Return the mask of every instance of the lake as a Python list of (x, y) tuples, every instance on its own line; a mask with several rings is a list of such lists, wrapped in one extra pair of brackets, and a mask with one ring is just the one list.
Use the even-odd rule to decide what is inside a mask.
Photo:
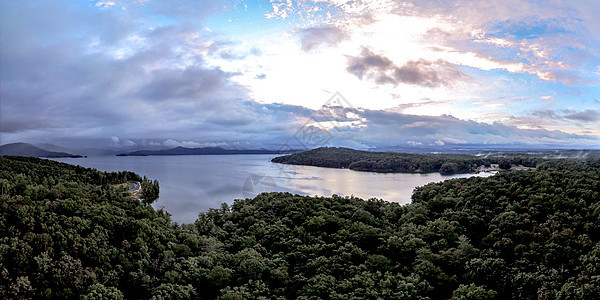
[[(102, 156), (77, 159), (67, 158), (54, 160), (96, 169), (102, 171), (116, 171), (129, 170), (160, 182), (160, 197), (152, 206), (157, 209), (162, 207), (172, 215), (172, 219), (179, 223), (190, 223), (196, 220), (198, 214), (212, 208), (219, 208), (222, 203), (232, 204), (235, 199), (255, 197), (259, 192), (282, 191), (305, 195), (331, 196), (333, 194), (348, 196), (353, 195), (364, 199), (377, 198), (404, 204), (410, 202), (412, 192), (415, 187), (452, 178), (470, 177), (474, 174), (464, 174), (445, 176), (438, 173), (421, 174), (358, 172), (346, 169), (337, 169), (306, 166), (285, 165), (269, 162), (275, 155), (198, 155), (196, 156)], [(483, 173), (476, 176), (489, 176), (491, 173)]]

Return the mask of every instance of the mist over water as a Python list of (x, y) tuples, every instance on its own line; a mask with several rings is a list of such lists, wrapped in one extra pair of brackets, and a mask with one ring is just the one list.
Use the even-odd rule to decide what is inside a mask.
[(348, 196), (353, 195), (364, 199), (377, 198), (404, 204), (410, 202), (412, 192), (415, 187), (452, 178), (467, 177), (474, 175), (468, 174), (445, 176), (438, 173), (423, 174), (383, 173), (361, 172), (344, 169), (337, 169), (306, 166), (285, 165), (269, 162), (276, 155), (200, 155), (196, 156), (130, 156), (126, 157), (108, 156), (89, 157), (84, 159), (54, 159), (58, 161), (93, 168), (103, 171), (118, 171), (129, 170), (159, 181), (160, 185), (160, 197), (153, 205), (154, 209), (162, 207), (172, 215), (172, 219), (179, 223), (190, 223), (196, 220), (198, 214), (212, 208), (219, 208), (222, 203), (232, 204), (235, 199), (253, 197), (262, 192), (279, 191), (305, 195), (331, 196), (333, 194)]

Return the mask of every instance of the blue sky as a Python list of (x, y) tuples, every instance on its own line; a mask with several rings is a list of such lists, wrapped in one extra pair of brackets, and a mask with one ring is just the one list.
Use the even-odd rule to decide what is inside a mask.
[[(351, 1), (227, 1), (149, 0), (65, 1), (0, 1), (0, 144), (15, 142), (51, 143), (74, 147), (114, 147), (131, 148), (183, 146), (276, 147), (286, 143), (302, 146), (294, 134), (306, 126), (330, 134), (332, 138), (317, 146), (333, 145), (366, 148), (389, 146), (489, 145), (540, 148), (600, 148), (600, 40), (599, 1)], [(345, 98), (343, 107), (322, 106), (337, 92)]]

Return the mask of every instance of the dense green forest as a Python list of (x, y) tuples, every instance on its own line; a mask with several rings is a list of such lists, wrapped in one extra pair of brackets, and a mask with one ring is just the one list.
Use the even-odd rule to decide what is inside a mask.
[(375, 199), (367, 201), (351, 197), (311, 197), (280, 193), (266, 193), (201, 213), (193, 224), (178, 225), (170, 221), (169, 214), (132, 198), (121, 183), (144, 180), (131, 172), (107, 173), (40, 159), (0, 157), (0, 298), (163, 299), (543, 299), (600, 299), (600, 160), (553, 160), (539, 163), (536, 170), (506, 172), (487, 178), (454, 179), (417, 188), (412, 203), (404, 206)]
[(542, 157), (530, 155), (508, 155), (501, 153), (484, 157), (464, 154), (421, 154), (390, 152), (374, 152), (355, 150), (347, 148), (327, 147), (322, 147), (311, 150), (273, 158), (271, 162), (299, 165), (305, 165), (335, 168), (346, 168), (358, 171), (385, 172), (412, 173), (425, 173), (438, 172), (445, 175), (460, 173), (468, 173), (476, 171), (479, 166), (489, 166), (496, 163), (503, 169), (508, 169), (515, 164), (527, 167), (533, 167), (546, 160)]

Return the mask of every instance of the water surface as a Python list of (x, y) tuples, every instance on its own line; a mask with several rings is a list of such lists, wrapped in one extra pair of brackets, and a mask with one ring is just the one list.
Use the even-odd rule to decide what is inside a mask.
[(223, 203), (231, 204), (236, 199), (252, 197), (261, 192), (276, 191), (283, 191), (305, 195), (331, 196), (332, 194), (354, 196), (365, 199), (378, 198), (394, 202), (409, 203), (412, 192), (415, 187), (452, 178), (473, 176), (470, 174), (444, 176), (438, 173), (422, 174), (384, 173), (361, 172), (344, 169), (337, 169), (306, 166), (285, 165), (269, 162), (276, 155), (199, 155), (195, 156), (102, 156), (77, 159), (67, 158), (54, 160), (97, 169), (103, 171), (116, 171), (129, 170), (160, 182), (160, 198), (152, 205), (156, 208), (162, 207), (171, 214), (174, 221), (181, 223), (191, 223), (197, 218), (198, 214), (211, 208), (218, 208)]

